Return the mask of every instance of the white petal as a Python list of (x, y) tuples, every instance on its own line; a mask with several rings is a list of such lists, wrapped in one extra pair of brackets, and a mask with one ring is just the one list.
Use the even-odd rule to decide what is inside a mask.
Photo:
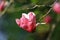
[(29, 19), (29, 15), (25, 13), (22, 13), (22, 16), (25, 16), (25, 18)]
[(31, 13), (35, 16), (36, 16), (34, 12), (29, 12), (28, 15), (32, 14)]

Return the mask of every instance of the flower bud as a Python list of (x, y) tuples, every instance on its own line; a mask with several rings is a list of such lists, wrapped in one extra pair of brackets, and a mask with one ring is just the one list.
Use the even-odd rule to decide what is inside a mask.
[(53, 8), (53, 12), (54, 11), (58, 14), (60, 14), (60, 3), (59, 2), (55, 2), (52, 8)]
[(16, 19), (16, 23), (17, 23), (19, 27), (29, 32), (35, 31), (34, 30), (36, 27), (36, 17), (34, 13), (32, 12), (27, 13), (29, 14), (22, 13), (22, 17), (20, 19)]

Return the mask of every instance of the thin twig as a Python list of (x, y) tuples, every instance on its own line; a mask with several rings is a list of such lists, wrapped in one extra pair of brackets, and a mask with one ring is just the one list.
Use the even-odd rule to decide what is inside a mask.
[[(29, 9), (34, 9), (38, 7), (42, 7), (40, 6), (45, 7), (47, 5), (36, 5), (31, 8), (26, 8)], [(51, 7), (53, 6), (49, 5), (47, 6)]]
[(43, 25), (47, 23), (37, 23), (36, 26), (38, 26), (42, 24), (43, 24)]
[(50, 8), (47, 13), (40, 18), (41, 19), (45, 17), (45, 16), (49, 14), (52, 9), (53, 8)]

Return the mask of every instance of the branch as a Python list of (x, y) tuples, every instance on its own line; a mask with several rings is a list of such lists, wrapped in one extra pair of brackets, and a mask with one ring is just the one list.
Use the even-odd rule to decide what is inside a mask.
[(53, 8), (50, 8), (47, 13), (40, 18), (41, 19), (45, 17), (45, 16), (49, 14), (52, 9)]
[[(42, 7), (40, 6), (45, 7), (46, 5), (36, 5), (31, 8), (26, 8), (29, 9), (35, 9), (37, 7)], [(50, 7), (52, 7), (52, 5), (48, 5)]]

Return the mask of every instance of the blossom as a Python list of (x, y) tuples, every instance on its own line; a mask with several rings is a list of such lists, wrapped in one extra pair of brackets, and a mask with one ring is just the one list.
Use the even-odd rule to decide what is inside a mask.
[(4, 3), (6, 2), (2, 1), (0, 4), (0, 11), (3, 11), (4, 7)]
[(10, 3), (7, 1), (2, 0), (1, 2), (0, 0), (0, 11), (3, 11), (5, 7)]
[(36, 27), (36, 15), (32, 12), (27, 13), (29, 14), (22, 13), (22, 17), (20, 19), (16, 19), (16, 23), (17, 23), (19, 27), (29, 32), (35, 31), (34, 30)]
[(58, 14), (60, 14), (60, 3), (59, 2), (55, 2), (53, 6), (53, 11), (54, 11)]
[(48, 15), (44, 18), (44, 22), (48, 24), (49, 23), (52, 21), (52, 17)]

